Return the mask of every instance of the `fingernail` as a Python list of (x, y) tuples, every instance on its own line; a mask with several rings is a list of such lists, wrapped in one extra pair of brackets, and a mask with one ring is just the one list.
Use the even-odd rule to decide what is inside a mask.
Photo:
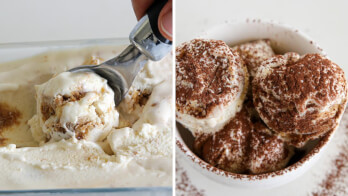
[(164, 35), (165, 37), (169, 36), (171, 40), (172, 34), (172, 10), (168, 11), (167, 13), (163, 14), (163, 15), (160, 20), (160, 29), (162, 30), (161, 34), (162, 33), (166, 34)]

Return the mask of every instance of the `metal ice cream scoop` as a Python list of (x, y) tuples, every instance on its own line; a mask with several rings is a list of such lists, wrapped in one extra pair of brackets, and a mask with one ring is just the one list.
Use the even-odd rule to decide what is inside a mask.
[(168, 0), (156, 0), (152, 6), (147, 10), (147, 14), (140, 20), (131, 32), (129, 37), (131, 44), (118, 56), (99, 65), (85, 65), (69, 70), (71, 72), (94, 72), (107, 80), (115, 95), (115, 104), (118, 105), (122, 100), (131, 86), (136, 76), (148, 60), (156, 61), (160, 60), (170, 52), (172, 48), (172, 42), (163, 37), (160, 32), (158, 26), (158, 17), (161, 10)]

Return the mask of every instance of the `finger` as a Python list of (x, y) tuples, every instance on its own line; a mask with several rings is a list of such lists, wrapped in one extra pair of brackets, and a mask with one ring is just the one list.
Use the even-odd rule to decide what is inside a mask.
[(143, 17), (146, 13), (146, 10), (153, 4), (154, 0), (132, 0), (132, 3), (135, 14), (137, 18), (137, 20), (140, 20), (142, 16)]
[(159, 16), (158, 26), (159, 28), (160, 33), (167, 39), (172, 40), (172, 0), (169, 0), (167, 4), (163, 7)]

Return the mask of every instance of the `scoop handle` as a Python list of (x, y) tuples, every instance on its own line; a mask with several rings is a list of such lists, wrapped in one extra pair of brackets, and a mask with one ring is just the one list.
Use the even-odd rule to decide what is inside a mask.
[(163, 8), (168, 1), (169, 0), (155, 0), (154, 2), (147, 11), (147, 13), (151, 27), (152, 30), (155, 36), (162, 42), (167, 44), (171, 44), (172, 42), (164, 37), (160, 32), (158, 24), (158, 21), (160, 13)]

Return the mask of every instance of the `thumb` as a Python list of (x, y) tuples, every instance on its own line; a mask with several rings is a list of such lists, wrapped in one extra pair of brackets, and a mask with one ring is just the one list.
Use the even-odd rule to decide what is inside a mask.
[(172, 40), (172, 1), (170, 0), (163, 8), (159, 16), (158, 25), (160, 33), (167, 39)]

